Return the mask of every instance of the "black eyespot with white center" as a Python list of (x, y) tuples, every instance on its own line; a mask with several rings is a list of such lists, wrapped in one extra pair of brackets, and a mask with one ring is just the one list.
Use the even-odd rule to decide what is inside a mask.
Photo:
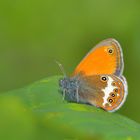
[(113, 54), (114, 50), (113, 48), (108, 48), (108, 52), (109, 54)]
[(109, 103), (113, 103), (113, 99), (109, 99), (109, 101), (108, 99)]
[(102, 76), (101, 79), (101, 81), (105, 82), (109, 79), (105, 76)]
[(115, 94), (113, 93), (110, 95), (113, 97), (115, 97)]

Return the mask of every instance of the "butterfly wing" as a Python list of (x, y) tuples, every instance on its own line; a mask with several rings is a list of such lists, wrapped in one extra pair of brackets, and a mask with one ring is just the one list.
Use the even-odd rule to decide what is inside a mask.
[[(92, 75), (94, 76), (90, 76), (80, 77), (80, 87), (79, 91), (80, 101), (82, 103), (86, 103), (102, 108), (107, 111), (112, 112), (113, 112), (119, 109), (123, 104), (124, 103), (127, 96), (127, 83), (124, 77), (122, 77), (120, 78), (114, 75)], [(104, 77), (106, 77), (106, 80), (101, 79)]]
[(109, 39), (105, 40), (96, 45), (85, 57), (76, 68), (73, 74), (74, 75), (79, 74), (77, 73), (82, 73), (88, 76), (92, 75), (103, 74), (113, 74), (119, 76), (122, 74), (123, 70), (123, 65), (124, 65), (123, 61), (123, 57), (122, 50), (119, 43), (114, 39)]
[[(108, 39), (101, 42), (87, 54), (87, 55), (80, 63), (76, 68), (74, 72), (70, 78), (71, 79), (66, 81), (64, 78), (65, 84), (63, 84), (63, 88), (65, 92), (65, 96), (71, 101), (75, 102), (76, 101), (80, 103), (87, 103), (104, 109), (111, 112), (115, 111), (121, 107), (125, 100), (127, 95), (127, 83), (124, 77), (122, 75), (124, 62), (123, 64), (123, 56), (121, 48), (119, 43), (114, 39)], [(64, 86), (67, 85), (67, 87)]]

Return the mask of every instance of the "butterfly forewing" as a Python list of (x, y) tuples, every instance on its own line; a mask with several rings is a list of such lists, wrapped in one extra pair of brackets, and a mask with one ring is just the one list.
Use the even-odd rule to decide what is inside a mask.
[(80, 63), (76, 68), (73, 74), (74, 75), (75, 75), (81, 72), (88, 76), (92, 75), (103, 74), (114, 74), (118, 76), (120, 76), (122, 74), (123, 68), (123, 61), (122, 50), (119, 43), (114, 39), (108, 39), (101, 42), (92, 49)]

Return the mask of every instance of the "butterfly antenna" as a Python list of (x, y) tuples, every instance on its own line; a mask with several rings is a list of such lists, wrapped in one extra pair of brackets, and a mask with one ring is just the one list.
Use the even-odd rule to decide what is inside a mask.
[(62, 64), (55, 60), (56, 63), (59, 67), (65, 78), (66, 77), (67, 77), (66, 73), (62, 65)]

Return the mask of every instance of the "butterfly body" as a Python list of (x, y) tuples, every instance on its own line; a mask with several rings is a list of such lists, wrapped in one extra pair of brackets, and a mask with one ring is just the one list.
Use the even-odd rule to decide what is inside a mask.
[(71, 77), (65, 77), (62, 79), (60, 79), (59, 84), (63, 93), (63, 95), (64, 99), (70, 102), (86, 103), (87, 104), (93, 105), (97, 107), (103, 108), (104, 110), (111, 111), (109, 112), (115, 111), (121, 107), (125, 100), (127, 95), (127, 84), (126, 79), (122, 76), (123, 68), (123, 60), (121, 47), (117, 41), (113, 39), (109, 39), (103, 41), (96, 46), (96, 47), (92, 49), (76, 68)]

